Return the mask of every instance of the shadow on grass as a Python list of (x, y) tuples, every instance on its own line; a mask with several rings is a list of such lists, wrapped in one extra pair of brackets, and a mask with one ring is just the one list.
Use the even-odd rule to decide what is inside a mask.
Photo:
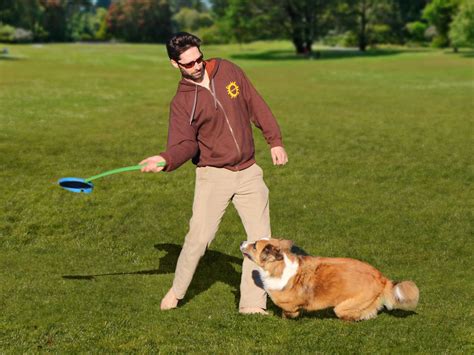
[[(327, 319), (338, 319), (337, 315), (334, 312), (333, 308), (329, 308), (321, 310), (310, 312), (306, 311), (302, 311), (301, 315), (299, 317), (289, 320), (296, 320), (301, 318), (318, 319), (322, 320)], [(401, 318), (407, 318), (411, 316), (417, 315), (417, 313), (413, 311), (395, 310), (389, 311), (384, 309), (379, 312), (379, 315), (383, 313), (387, 314), (394, 317)], [(269, 308), (273, 311), (275, 315), (282, 316), (282, 311), (276, 306), (272, 303)]]
[[(229, 255), (213, 250), (207, 250), (205, 254), (200, 261), (189, 288), (185, 297), (180, 303), (180, 305), (185, 305), (195, 297), (209, 289), (214, 283), (219, 282), (225, 283), (231, 287), (235, 298), (235, 303), (238, 304), (240, 294), (239, 289), (241, 273), (235, 270), (234, 265), (242, 265), (242, 258)], [(167, 253), (164, 257), (160, 259), (160, 269), (165, 273), (174, 273), (179, 254), (181, 250), (181, 246), (174, 244), (165, 243), (155, 245), (155, 248), (161, 251), (166, 251)]]
[[(233, 264), (238, 265), (242, 264), (242, 258), (236, 257), (212, 250), (207, 250), (203, 258), (200, 260), (199, 265), (187, 293), (185, 297), (179, 304), (184, 305), (190, 301), (196, 296), (210, 288), (215, 282), (221, 282), (229, 285), (233, 290), (236, 304), (238, 304), (240, 279), (241, 273), (235, 270)], [(159, 261), (159, 268), (157, 269), (128, 272), (105, 273), (85, 275), (67, 275), (61, 276), (65, 279), (74, 280), (85, 280), (94, 281), (97, 277), (113, 276), (136, 275), (158, 275), (174, 273), (178, 257), (181, 250), (181, 246), (169, 243), (162, 243), (154, 246), (157, 250), (167, 252)]]
[[(338, 319), (332, 308), (328, 308), (322, 310), (309, 312), (305, 311), (301, 311), (301, 315), (298, 317), (293, 319), (289, 318), (288, 320), (296, 320), (304, 318), (313, 319), (318, 319), (322, 320), (327, 319)], [(281, 311), (274, 313), (282, 316), (282, 311), (280, 310)]]
[(445, 53), (447, 54), (452, 55), (455, 55), (466, 58), (474, 58), (474, 50), (461, 50), (458, 52), (451, 51)]
[[(201, 259), (185, 298), (180, 303), (181, 306), (186, 304), (199, 294), (207, 290), (216, 282), (221, 282), (230, 286), (234, 295), (236, 307), (238, 306), (240, 296), (239, 285), (240, 285), (241, 273), (235, 270), (234, 265), (242, 265), (242, 258), (236, 257), (212, 250), (207, 250), (203, 258)], [(174, 273), (181, 248), (180, 244), (162, 243), (154, 246), (156, 250), (166, 252), (165, 256), (159, 259), (159, 268), (155, 269), (126, 272), (105, 273), (84, 275), (63, 275), (62, 278), (70, 280), (81, 280), (94, 281), (99, 277), (134, 275), (155, 275), (170, 274)], [(254, 270), (252, 275), (257, 285), (263, 288), (258, 272)], [(303, 250), (293, 245), (292, 252), (299, 255), (309, 255)], [(269, 302), (269, 308), (273, 310), (276, 315), (280, 311), (276, 306)]]
[(385, 313), (398, 318), (406, 318), (417, 315), (418, 314), (414, 311), (396, 310), (390, 310), (384, 309), (379, 313)]
[(14, 61), (18, 61), (23, 59), (23, 58), (7, 55), (0, 55), (0, 60)]
[(282, 60), (322, 60), (339, 59), (365, 57), (373, 57), (395, 55), (407, 52), (423, 52), (427, 50), (423, 49), (413, 49), (407, 50), (399, 49), (371, 49), (363, 52), (356, 49), (344, 48), (337, 48), (333, 49), (325, 49), (315, 50), (311, 56), (297, 55), (293, 50), (272, 50), (254, 53), (244, 53), (232, 54), (230, 58), (237, 59), (260, 60), (269, 60), (273, 61)]
[(302, 312), (301, 316), (299, 317), (303, 318), (307, 318), (314, 319), (312, 318), (319, 319), (338, 319), (338, 318), (334, 312), (333, 309), (329, 308), (328, 309), (318, 310), (320, 311), (308, 312)]

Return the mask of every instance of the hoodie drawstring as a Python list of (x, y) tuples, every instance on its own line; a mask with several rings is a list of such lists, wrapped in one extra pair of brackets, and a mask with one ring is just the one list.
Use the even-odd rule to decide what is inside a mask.
[[(194, 116), (196, 108), (198, 96), (198, 86), (196, 83), (195, 88), (195, 92), (194, 101), (191, 114), (189, 120), (189, 124), (191, 125), (194, 118)], [(214, 80), (212, 79), (211, 78), (210, 85), (210, 91), (213, 97), (214, 101), (215, 110), (219, 109), (218, 108), (217, 103), (217, 98), (215, 92)]]
[(198, 87), (196, 84), (195, 89), (195, 94), (194, 101), (189, 123), (191, 125), (194, 118), (194, 115), (197, 103)]
[(217, 110), (217, 100), (215, 92), (214, 81), (214, 79), (211, 79), (211, 92), (214, 99), (215, 110)]

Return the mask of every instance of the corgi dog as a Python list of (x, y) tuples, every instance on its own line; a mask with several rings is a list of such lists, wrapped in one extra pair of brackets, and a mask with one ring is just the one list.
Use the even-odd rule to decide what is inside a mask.
[(257, 265), (264, 288), (275, 304), (283, 310), (283, 318), (297, 318), (302, 310), (315, 311), (333, 307), (338, 318), (350, 321), (366, 320), (376, 317), (379, 310), (385, 306), (389, 310), (393, 309), (412, 310), (416, 308), (419, 298), (419, 290), (413, 281), (394, 282), (388, 279), (379, 271), (371, 265), (355, 259), (345, 258), (314, 257), (306, 255), (300, 255), (292, 252), (293, 242), (288, 240), (270, 239), (262, 239), (255, 242), (242, 242), (240, 249), (244, 256), (248, 258)]

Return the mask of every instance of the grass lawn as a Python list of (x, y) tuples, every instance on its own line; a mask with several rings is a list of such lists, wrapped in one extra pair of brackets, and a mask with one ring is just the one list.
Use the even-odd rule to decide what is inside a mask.
[(9, 46), (10, 55), (0, 57), (0, 145), (1, 149), (0, 292), (0, 352), (82, 352), (315, 353), (470, 353), (474, 352), (473, 176), (474, 59), (471, 52), (454, 53), (429, 50), (381, 50), (362, 55), (353, 52), (322, 50), (319, 60), (294, 59), (290, 43), (278, 42), (233, 46), (203, 46), (204, 55), (228, 58), (244, 68), (279, 120), (291, 162), (285, 167), (273, 167), (262, 134), (256, 130), (257, 160), (263, 168), (270, 192), (273, 235), (288, 238), (313, 255), (355, 257), (371, 263), (394, 280), (414, 279), (422, 291), (417, 313), (383, 312), (374, 320), (350, 324), (336, 319), (331, 310), (305, 315), (297, 320), (281, 320), (280, 311), (269, 302), (270, 317), (241, 316), (237, 313), (238, 291), (242, 258), (238, 246), (246, 236), (234, 207), (229, 208), (216, 238), (201, 264), (181, 308), (161, 313), (158, 304), (172, 282), (174, 268), (190, 219), (194, 184), (194, 167), (190, 162), (171, 174), (124, 173), (97, 180), (92, 195), (72, 194), (57, 187), (58, 178), (68, 176), (88, 177), (107, 170), (134, 164), (163, 150), (166, 141), (169, 102), (175, 92), (179, 73), (169, 65), (163, 45), (99, 45), (77, 44), (33, 46)]

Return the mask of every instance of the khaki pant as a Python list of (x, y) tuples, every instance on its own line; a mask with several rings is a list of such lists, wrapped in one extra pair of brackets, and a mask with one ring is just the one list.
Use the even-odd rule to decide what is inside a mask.
[[(244, 170), (235, 172), (222, 168), (204, 167), (196, 169), (196, 182), (192, 217), (190, 221), (190, 227), (178, 260), (173, 285), (173, 290), (179, 300), (183, 298), (191, 281), (199, 261), (214, 238), (223, 215), (230, 201), (232, 201), (237, 210), (242, 221), (249, 241), (271, 236), (269, 212), (269, 191), (263, 180), (263, 170), (255, 164)], [(266, 308), (266, 295), (264, 290), (255, 283), (252, 273), (257, 267), (245, 257), (242, 268), (242, 275), (240, 288), (241, 296), (239, 307), (255, 307)]]

